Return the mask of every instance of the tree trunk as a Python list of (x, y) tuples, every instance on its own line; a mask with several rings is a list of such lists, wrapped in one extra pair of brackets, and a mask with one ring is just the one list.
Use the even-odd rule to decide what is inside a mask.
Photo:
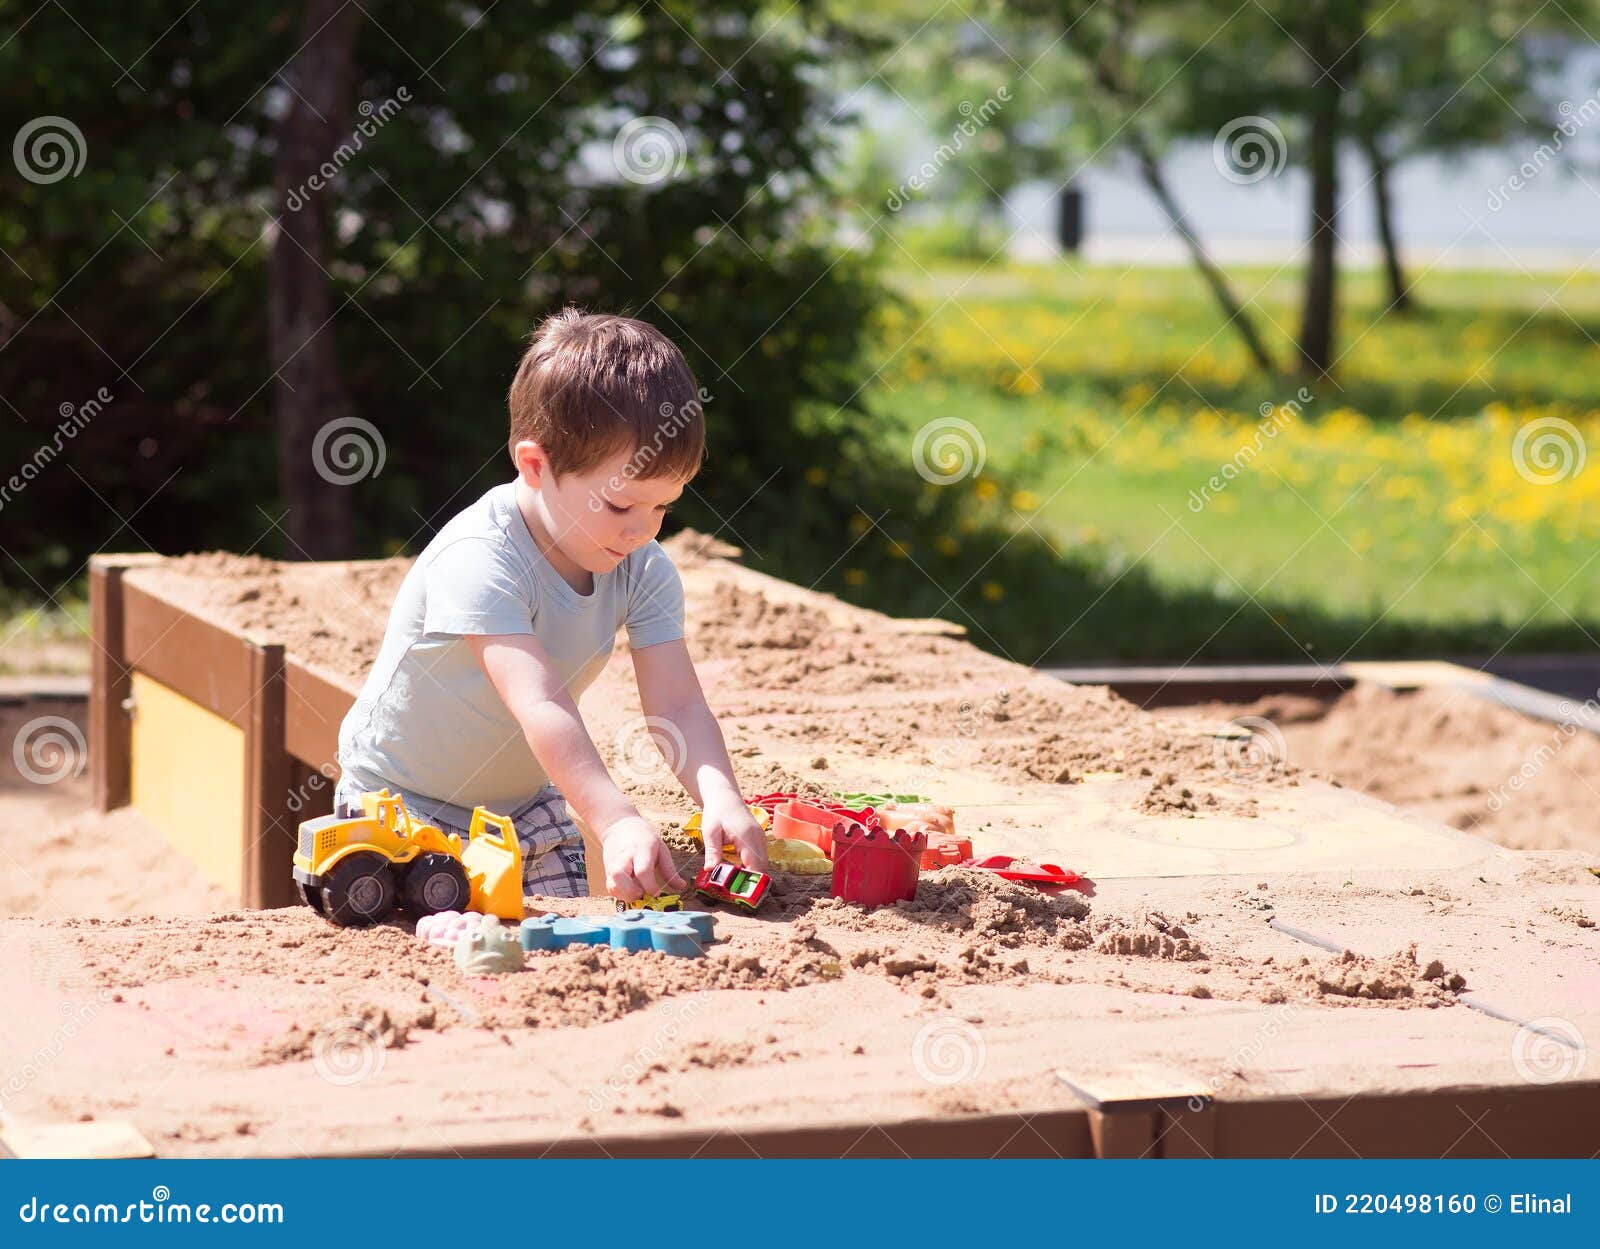
[(1311, 184), (1309, 255), (1298, 349), (1302, 370), (1318, 376), (1328, 373), (1333, 361), (1333, 336), (1337, 314), (1337, 243), (1336, 226), (1341, 99), (1346, 81), (1354, 79), (1358, 42), (1364, 22), (1358, 5), (1352, 10), (1338, 0), (1330, 0), (1312, 11), (1305, 47), (1314, 79), (1310, 89), (1310, 127), (1308, 162)]
[(1372, 171), (1373, 203), (1382, 248), (1389, 295), (1388, 310), (1403, 313), (1411, 311), (1412, 303), (1398, 253), (1398, 243), (1393, 223), (1389, 177), (1392, 165), (1373, 135), (1363, 136), (1363, 142)]
[(329, 188), (313, 188), (311, 181), (347, 139), (356, 28), (361, 8), (344, 0), (307, 0), (301, 47), (289, 69), (289, 109), (277, 126), (275, 173), (279, 218), (269, 269), (270, 345), (275, 374), (272, 404), (277, 434), (280, 484), (288, 509), (284, 524), (294, 558), (346, 558), (354, 553), (353, 477), (330, 458), (340, 434), (330, 424), (348, 417), (349, 408), (333, 336), (334, 294), (328, 274)]
[(1129, 126), (1130, 146), (1135, 155), (1143, 179), (1172, 225), (1183, 239), (1195, 266), (1209, 287), (1225, 318), (1225, 324), (1233, 326), (1242, 339), (1256, 365), (1262, 372), (1272, 373), (1276, 364), (1258, 334), (1254, 321), (1232, 291), (1225, 275), (1211, 258), (1191, 228), (1168, 183), (1152, 148), (1137, 127)]

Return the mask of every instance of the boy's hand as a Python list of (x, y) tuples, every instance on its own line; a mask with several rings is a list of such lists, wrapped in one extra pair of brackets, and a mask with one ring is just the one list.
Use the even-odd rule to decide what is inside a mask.
[(729, 843), (735, 845), (742, 866), (757, 871), (766, 871), (768, 864), (766, 835), (738, 793), (717, 790), (705, 795), (701, 823), (706, 866), (715, 866), (723, 861), (722, 848)]
[(645, 896), (686, 891), (690, 884), (678, 875), (670, 853), (653, 826), (642, 817), (635, 815), (618, 820), (604, 829), (600, 835), (608, 892), (623, 901), (636, 901)]

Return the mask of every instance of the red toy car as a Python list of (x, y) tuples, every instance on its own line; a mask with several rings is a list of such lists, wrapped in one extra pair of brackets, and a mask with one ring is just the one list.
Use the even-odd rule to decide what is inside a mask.
[(724, 863), (702, 869), (695, 878), (695, 889), (701, 896), (739, 906), (753, 912), (765, 898), (771, 882), (768, 874), (744, 868), (737, 864)]

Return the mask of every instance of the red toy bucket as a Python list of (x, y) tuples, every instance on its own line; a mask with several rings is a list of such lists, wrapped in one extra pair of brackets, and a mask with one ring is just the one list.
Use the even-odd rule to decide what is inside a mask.
[(832, 894), (844, 900), (871, 907), (915, 898), (922, 854), (927, 847), (927, 833), (921, 832), (870, 830), (853, 821), (833, 831), (833, 855)]

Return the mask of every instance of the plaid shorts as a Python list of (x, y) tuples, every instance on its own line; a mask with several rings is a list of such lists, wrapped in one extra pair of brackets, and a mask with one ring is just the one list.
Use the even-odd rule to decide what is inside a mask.
[[(589, 894), (584, 842), (560, 792), (552, 785), (548, 785), (528, 801), (509, 813), (523, 853), (523, 894), (578, 898)], [(361, 814), (360, 789), (342, 777), (334, 793), (334, 812), (343, 818)], [(437, 817), (438, 813), (420, 808), (416, 814), (441, 828), (447, 834), (454, 832), (466, 843), (470, 830)]]

